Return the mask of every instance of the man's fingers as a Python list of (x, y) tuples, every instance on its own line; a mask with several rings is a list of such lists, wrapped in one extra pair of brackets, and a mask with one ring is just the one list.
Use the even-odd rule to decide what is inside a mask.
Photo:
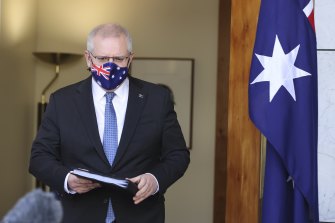
[(146, 198), (142, 197), (144, 198), (141, 198), (134, 200), (134, 204), (138, 204), (144, 200)]
[(146, 178), (141, 176), (138, 184), (138, 188), (141, 190), (146, 184), (147, 182)]
[(93, 189), (102, 186), (98, 183), (94, 182), (93, 181), (78, 177), (72, 174), (70, 174), (68, 180), (68, 185), (70, 189), (78, 193), (85, 193)]
[(137, 177), (127, 179), (134, 183), (137, 184), (140, 182), (141, 176), (137, 176)]
[(85, 193), (100, 186), (101, 185), (97, 185), (93, 184), (91, 185), (87, 185), (76, 188), (78, 194), (79, 193)]
[(137, 204), (141, 202), (153, 194), (157, 189), (157, 185), (156, 181), (152, 175), (148, 174), (145, 174), (129, 179), (130, 180), (133, 182), (138, 184), (138, 188), (139, 190), (133, 198), (135, 204)]

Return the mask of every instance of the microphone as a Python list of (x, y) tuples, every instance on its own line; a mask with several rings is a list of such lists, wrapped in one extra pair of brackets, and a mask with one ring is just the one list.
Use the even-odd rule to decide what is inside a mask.
[(40, 189), (36, 189), (26, 194), (24, 197), (19, 199), (15, 205), (4, 217), (1, 223), (60, 223), (62, 219), (63, 215), (63, 210), (60, 201), (56, 199), (55, 195), (51, 192), (45, 192)]

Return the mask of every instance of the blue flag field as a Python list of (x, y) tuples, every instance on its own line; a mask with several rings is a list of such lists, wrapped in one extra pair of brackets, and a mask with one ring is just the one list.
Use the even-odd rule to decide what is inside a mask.
[(254, 124), (267, 139), (266, 157), (263, 200), (262, 207), (262, 223), (319, 223), (318, 205), (317, 146), (318, 122), (317, 67), (316, 34), (315, 36), (313, 1), (305, 0), (262, 0), (260, 10), (250, 73), (249, 90), (249, 115)]

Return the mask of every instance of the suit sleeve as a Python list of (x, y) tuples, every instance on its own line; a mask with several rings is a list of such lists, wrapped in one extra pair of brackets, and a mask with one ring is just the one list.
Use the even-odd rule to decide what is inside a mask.
[(56, 100), (54, 95), (50, 95), (50, 100), (45, 113), (44, 112), (43, 118), (36, 137), (32, 145), (30, 162), (29, 171), (31, 173), (38, 179), (59, 192), (64, 192), (64, 181), (66, 176), (69, 171), (66, 167), (62, 165), (60, 154), (60, 138), (59, 129), (57, 121), (57, 105)]
[(159, 192), (164, 194), (167, 189), (170, 186), (181, 177), (183, 176), (189, 164), (190, 160), (190, 155), (185, 142), (180, 126), (178, 122), (176, 113), (174, 109), (174, 105), (172, 99), (171, 101), (170, 93), (166, 91), (164, 98), (165, 103), (161, 113), (162, 115), (161, 119), (162, 121), (162, 133), (161, 160), (159, 164), (153, 169), (151, 173), (155, 176), (159, 183)]

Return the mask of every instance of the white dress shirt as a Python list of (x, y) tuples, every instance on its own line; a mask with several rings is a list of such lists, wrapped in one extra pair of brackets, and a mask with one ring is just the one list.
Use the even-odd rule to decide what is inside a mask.
[[(118, 144), (119, 144), (124, 124), (125, 117), (127, 106), (129, 91), (129, 80), (127, 77), (122, 84), (114, 91), (115, 95), (112, 101), (116, 114), (117, 119), (118, 135)], [(101, 142), (103, 142), (104, 126), (105, 113), (106, 97), (105, 98), (106, 91), (98, 85), (92, 77), (92, 91), (95, 110), (97, 121), (99, 132)]]

